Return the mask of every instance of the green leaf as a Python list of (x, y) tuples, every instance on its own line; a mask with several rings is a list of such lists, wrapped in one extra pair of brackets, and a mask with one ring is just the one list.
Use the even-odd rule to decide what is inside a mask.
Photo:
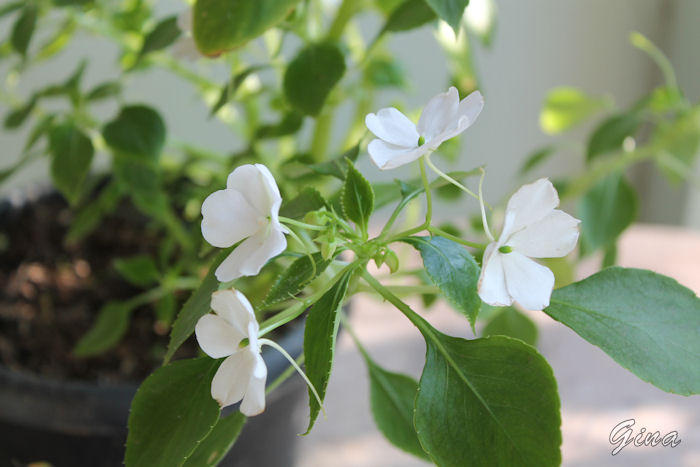
[(141, 287), (150, 285), (156, 282), (160, 279), (161, 275), (154, 261), (151, 257), (144, 255), (140, 255), (127, 258), (118, 258), (114, 260), (114, 267), (126, 280), (135, 285)]
[(47, 114), (42, 116), (32, 129), (28, 137), (23, 150), (28, 152), (38, 142), (41, 137), (48, 133), (53, 124), (56, 117), (55, 114)]
[(280, 210), (280, 216), (296, 219), (301, 219), (308, 213), (322, 208), (326, 206), (326, 202), (322, 195), (314, 187), (306, 187), (294, 198), (290, 201), (285, 203)]
[(477, 289), (480, 269), (472, 255), (462, 246), (455, 242), (439, 236), (429, 237), (418, 237), (414, 236), (401, 239), (417, 249), (421, 254), (425, 268), (431, 280), (443, 292), (449, 303), (468, 318), (473, 330), (481, 303)]
[[(331, 371), (339, 325), (339, 313), (345, 299), (350, 279), (354, 271), (350, 270), (342, 276), (334, 286), (319, 299), (310, 309), (306, 321), (304, 339), (304, 353), (307, 376), (316, 389), (321, 400), (324, 399)], [(309, 397), (310, 415), (308, 428), (305, 434), (310, 433), (320, 410), (320, 406), (310, 388)]]
[(469, 3), (469, 0), (424, 0), (435, 12), (439, 17), (451, 26), (456, 36), (459, 34), (461, 20), (465, 9)]
[(322, 163), (308, 165), (310, 169), (315, 172), (324, 175), (332, 176), (340, 180), (344, 181), (346, 177), (346, 172), (347, 162), (348, 159), (354, 163), (359, 155), (360, 148), (359, 144), (350, 148), (338, 157)]
[(491, 319), (482, 332), (483, 337), (502, 335), (518, 339), (535, 347), (537, 341), (538, 331), (534, 322), (523, 313), (512, 307), (507, 307)]
[(549, 306), (544, 311), (553, 318), (568, 326), (589, 342), (599, 347), (620, 364), (642, 379), (666, 391), (683, 395), (698, 394), (700, 390), (700, 300), (693, 292), (672, 279), (646, 270), (611, 267), (585, 279), (553, 292)]
[(617, 237), (635, 220), (637, 213), (637, 198), (634, 188), (627, 182), (622, 174), (611, 174), (600, 181), (587, 192), (580, 201), (578, 207), (579, 218), (581, 219), (581, 245), (586, 254), (590, 253), (600, 248), (605, 248), (616, 241)]
[(300, 292), (314, 279), (326, 269), (332, 260), (325, 260), (320, 252), (316, 252), (311, 255), (313, 259), (313, 264), (308, 255), (302, 256), (298, 258), (287, 268), (282, 273), (273, 285), (264, 301), (265, 306), (272, 305), (296, 296)]
[(524, 175), (528, 173), (535, 168), (544, 162), (554, 154), (554, 147), (550, 146), (543, 148), (535, 151), (529, 155), (527, 157), (525, 161), (519, 170), (519, 175)]
[(117, 96), (121, 93), (122, 87), (120, 82), (116, 81), (107, 81), (96, 86), (88, 92), (86, 96), (86, 100), (91, 101), (95, 101)]
[(210, 56), (216, 56), (225, 51), (236, 48), (253, 39), (283, 20), (300, 0), (198, 0), (195, 4), (193, 14), (193, 35), (199, 49), (203, 53)]
[(560, 133), (569, 129), (580, 123), (597, 111), (609, 106), (608, 100), (603, 98), (595, 98), (588, 96), (578, 89), (569, 87), (559, 87), (551, 90), (547, 95), (540, 116), (540, 125), (542, 130), (550, 134), (555, 134)]
[(436, 19), (436, 12), (423, 0), (406, 0), (394, 9), (387, 20), (381, 32), (399, 32), (414, 29)]
[(382, 433), (392, 444), (405, 451), (424, 460), (430, 460), (429, 457), (421, 447), (413, 422), (414, 408), (414, 402), (418, 389), (418, 382), (406, 375), (386, 371), (377, 365), (366, 356), (370, 379), (370, 400), (373, 417), (377, 426)]
[(235, 96), (236, 92), (240, 86), (248, 76), (257, 71), (264, 68), (264, 66), (256, 65), (255, 66), (251, 66), (238, 73), (228, 82), (222, 86), (219, 97), (215, 105), (211, 108), (210, 116), (214, 115)]
[(142, 47), (139, 53), (139, 58), (140, 58), (151, 52), (163, 49), (174, 43), (181, 34), (181, 31), (177, 23), (178, 19), (177, 16), (171, 16), (161, 21), (145, 36)]
[(125, 303), (112, 302), (105, 305), (100, 311), (95, 322), (87, 333), (80, 338), (73, 350), (73, 354), (78, 357), (86, 357), (96, 355), (108, 350), (116, 345), (127, 331), (132, 310), (132, 307)]
[(375, 59), (371, 59), (365, 69), (365, 80), (369, 83), (378, 88), (389, 87), (396, 87), (400, 88), (406, 86), (405, 71), (399, 62), (394, 61), (387, 58), (379, 58)]
[(9, 3), (0, 7), (0, 18), (13, 12), (19, 9), (23, 6), (25, 2), (23, 1), (17, 1), (15, 2)]
[(560, 448), (561, 440), (559, 406), (556, 384), (552, 371), (546, 361), (535, 349), (521, 341), (501, 336), (471, 340), (449, 337), (433, 329), (426, 338), (427, 348), (426, 364), (421, 377), (415, 404), (415, 424), (421, 444), (436, 464), (443, 466), (487, 465), (557, 467), (561, 461)]
[(181, 309), (171, 330), (170, 339), (164, 361), (165, 364), (171, 359), (177, 350), (193, 333), (197, 322), (201, 316), (209, 313), (210, 309), (211, 296), (214, 291), (218, 290), (219, 283), (215, 276), (215, 271), (223, 261), (230, 253), (232, 249), (226, 249), (217, 256), (207, 274), (203, 279), (199, 286), (190, 296)]
[(120, 111), (119, 115), (105, 126), (103, 130), (103, 136), (108, 145), (121, 153), (153, 161), (157, 161), (164, 145), (166, 129), (163, 120), (155, 110), (146, 106), (138, 105), (123, 107)]
[(348, 159), (348, 168), (342, 194), (342, 206), (345, 216), (359, 226), (366, 233), (369, 220), (373, 210), (374, 204), (374, 193), (370, 184), (354, 166)]
[(97, 199), (91, 201), (79, 210), (75, 218), (72, 219), (69, 229), (65, 237), (65, 242), (69, 245), (74, 245), (91, 232), (99, 225), (104, 215), (112, 212), (122, 197), (122, 193), (119, 186), (116, 182), (112, 181), (107, 186), (103, 188)]
[(258, 139), (275, 138), (296, 133), (301, 127), (303, 123), (303, 117), (295, 112), (290, 112), (284, 115), (280, 121), (274, 124), (263, 125), (259, 126), (255, 133), (255, 138)]
[(679, 184), (692, 173), (692, 167), (700, 150), (700, 122), (696, 114), (692, 113), (681, 117), (669, 124), (659, 126), (652, 135), (653, 144), (657, 144), (660, 148), (660, 153), (655, 159), (662, 172), (671, 184)]
[(10, 37), (10, 42), (15, 51), (25, 56), (35, 28), (38, 16), (38, 7), (32, 2), (27, 2), (23, 8), (21, 13), (13, 25)]
[(247, 419), (241, 412), (236, 412), (226, 417), (221, 418), (213, 429), (205, 439), (201, 442), (183, 465), (185, 467), (213, 467), (218, 465), (218, 464), (228, 452), (235, 442), (243, 428)]
[(50, 143), (50, 151), (52, 156), (51, 165), (51, 174), (53, 182), (57, 189), (73, 204), (77, 199), (84, 181), (89, 171), (94, 154), (94, 150), (91, 140), (78, 129), (70, 124), (64, 124), (51, 129), (49, 137)]
[(328, 95), (344, 74), (346, 68), (343, 53), (336, 45), (329, 43), (311, 44), (303, 49), (292, 61), (285, 72), (283, 85), (285, 97), (292, 107), (303, 114), (315, 116), (320, 112)]
[(201, 441), (205, 439), (217, 422), (220, 411), (218, 404), (210, 395), (211, 381), (221, 361), (205, 358), (176, 361), (158, 369), (142, 383), (132, 402), (128, 423), (128, 433), (125, 460), (126, 467), (147, 466), (181, 466), (193, 452)]
[(598, 126), (589, 139), (587, 148), (586, 161), (590, 163), (599, 156), (606, 153), (616, 151), (620, 151), (625, 138), (634, 136), (641, 123), (639, 116), (634, 113), (623, 113), (611, 117), (605, 120)]
[(18, 127), (22, 125), (31, 114), (37, 102), (37, 98), (32, 98), (22, 106), (15, 109), (8, 113), (5, 118), (4, 123), (4, 127), (7, 129), (13, 129)]

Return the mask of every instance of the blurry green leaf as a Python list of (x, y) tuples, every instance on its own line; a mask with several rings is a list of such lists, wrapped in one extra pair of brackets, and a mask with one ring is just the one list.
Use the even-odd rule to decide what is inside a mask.
[(469, 0), (424, 0), (435, 12), (439, 17), (450, 25), (454, 32), (455, 36), (459, 34), (461, 20), (465, 9), (469, 3)]
[(13, 25), (10, 38), (10, 42), (15, 51), (25, 56), (36, 25), (38, 14), (38, 7), (32, 2), (26, 2), (21, 13)]
[(322, 208), (326, 206), (326, 202), (322, 195), (314, 187), (307, 187), (294, 198), (290, 201), (285, 203), (280, 210), (280, 216), (296, 219), (302, 218), (309, 212), (314, 211)]
[(51, 176), (54, 184), (59, 191), (72, 203), (76, 202), (91, 165), (94, 153), (94, 149), (91, 140), (78, 129), (70, 124), (65, 124), (52, 128), (49, 135), (51, 157)]
[(142, 287), (156, 283), (160, 279), (161, 275), (154, 261), (151, 257), (144, 255), (139, 255), (127, 258), (118, 258), (114, 260), (114, 267), (125, 279), (134, 285)]
[(346, 176), (347, 158), (354, 163), (358, 157), (360, 148), (359, 144), (352, 147), (336, 158), (322, 163), (312, 164), (309, 167), (315, 172), (324, 175), (332, 176), (341, 180), (345, 180)]
[(554, 289), (566, 286), (575, 281), (575, 264), (566, 257), (560, 257), (558, 258), (546, 258), (538, 259), (538, 261), (551, 270), (554, 274), (555, 280)]
[(164, 144), (166, 131), (164, 123), (158, 112), (148, 106), (138, 105), (123, 107), (117, 117), (106, 125), (103, 130), (103, 136), (108, 145), (122, 153), (140, 157), (154, 161), (158, 160)]
[(633, 137), (636, 133), (641, 123), (639, 116), (635, 113), (623, 113), (611, 117), (603, 121), (595, 130), (589, 139), (587, 149), (586, 161), (590, 163), (602, 154), (621, 150), (624, 140), (628, 137)]
[(42, 116), (39, 121), (35, 124), (30, 133), (28, 137), (23, 150), (28, 152), (37, 143), (42, 136), (46, 135), (52, 126), (54, 121), (56, 117), (55, 114), (47, 114)]
[(604, 254), (601, 266), (602, 269), (616, 265), (617, 255), (617, 244), (612, 244), (605, 247)]
[(163, 49), (174, 43), (181, 34), (181, 31), (177, 23), (178, 19), (177, 16), (172, 16), (162, 20), (145, 36), (142, 47), (139, 53), (139, 57), (142, 57), (151, 52)]
[(609, 105), (608, 100), (604, 98), (595, 98), (588, 96), (578, 89), (569, 87), (559, 87), (551, 90), (547, 95), (540, 116), (540, 125), (543, 131), (552, 134), (560, 133), (571, 128), (580, 123), (597, 111), (601, 110)]
[(274, 138), (288, 135), (296, 133), (301, 127), (303, 123), (303, 117), (295, 112), (290, 112), (283, 116), (283, 118), (278, 123), (269, 125), (260, 125), (256, 131), (255, 135), (256, 139)]
[(519, 339), (528, 344), (535, 346), (537, 341), (538, 331), (534, 322), (523, 313), (512, 307), (507, 307), (491, 319), (481, 332), (483, 337), (502, 335)]
[(645, 270), (613, 267), (606, 269), (583, 280), (553, 292), (549, 306), (543, 311), (572, 329), (589, 342), (599, 347), (619, 363), (642, 379), (666, 391), (683, 395), (700, 394), (700, 340), (697, 333), (700, 328), (700, 300), (694, 292), (681, 285), (673, 279)]
[(397, 32), (410, 30), (421, 26), (437, 18), (434, 10), (423, 0), (406, 0), (394, 9), (387, 20), (381, 32)]
[(330, 43), (308, 45), (290, 62), (285, 72), (283, 86), (285, 96), (290, 105), (300, 112), (307, 115), (317, 115), (321, 110), (328, 95), (343, 75), (346, 68), (344, 55), (337, 46)]
[(635, 220), (637, 213), (637, 197), (634, 189), (621, 174), (610, 174), (590, 189), (581, 199), (578, 206), (578, 211), (581, 222), (581, 245), (586, 254), (591, 253), (597, 249), (604, 248), (615, 242), (619, 235)]
[(695, 113), (682, 116), (670, 123), (662, 124), (656, 128), (652, 135), (652, 142), (660, 148), (659, 153), (655, 160), (662, 172), (672, 184), (678, 184), (691, 174), (691, 169), (700, 151), (700, 122)]
[(371, 59), (365, 70), (365, 79), (375, 87), (381, 88), (384, 87), (404, 87), (406, 84), (405, 75), (405, 71), (400, 63), (386, 58)]
[(4, 127), (7, 129), (13, 129), (18, 127), (22, 125), (30, 115), (34, 108), (38, 99), (32, 98), (26, 103), (22, 106), (13, 110), (6, 115), (4, 122)]
[(236, 92), (240, 86), (248, 76), (257, 71), (264, 68), (264, 66), (257, 65), (255, 66), (251, 66), (238, 73), (228, 82), (222, 86), (219, 97), (215, 105), (211, 108), (210, 116), (214, 115), (235, 96)]
[(8, 3), (0, 7), (0, 18), (17, 10), (21, 8), (25, 3), (25, 1), (18, 1), (14, 2)]
[(657, 65), (664, 75), (664, 79), (668, 88), (677, 95), (679, 92), (673, 68), (670, 62), (660, 49), (647, 38), (639, 32), (634, 31), (630, 33), (630, 43), (647, 54)]
[(155, 307), (156, 317), (158, 322), (166, 325), (170, 325), (174, 318), (177, 311), (177, 299), (173, 293), (169, 293), (162, 297), (157, 303)]
[(435, 191), (436, 196), (444, 200), (450, 200), (452, 201), (460, 199), (463, 193), (460, 188), (450, 183), (437, 188)]
[(60, 7), (71, 6), (80, 6), (89, 4), (94, 2), (94, 0), (53, 0), (53, 4)]
[(46, 59), (55, 55), (66, 47), (73, 36), (77, 27), (74, 18), (69, 17), (55, 29), (54, 35), (45, 42), (40, 48), (36, 56), (37, 59)]
[(287, 268), (282, 272), (273, 285), (264, 301), (265, 306), (272, 305), (291, 298), (295, 296), (304, 289), (307, 285), (327, 268), (331, 261), (323, 258), (321, 252), (317, 252), (310, 255), (313, 259), (313, 265), (308, 255), (302, 256), (298, 258)]
[(545, 161), (554, 154), (554, 147), (550, 146), (543, 148), (535, 151), (528, 156), (519, 171), (519, 175), (524, 175), (531, 171)]
[(73, 350), (73, 354), (78, 357), (86, 357), (95, 355), (103, 352), (115, 346), (126, 332), (129, 324), (132, 308), (124, 303), (111, 302), (104, 306), (100, 311), (95, 322), (87, 333), (80, 338)]
[(109, 81), (100, 84), (96, 86), (87, 93), (86, 98), (89, 101), (94, 101), (117, 96), (121, 93), (122, 89), (121, 83), (117, 81)]
[(219, 419), (220, 409), (218, 404), (211, 396), (211, 381), (221, 361), (206, 357), (197, 359), (181, 360), (159, 368), (142, 383), (132, 402), (128, 423), (128, 433), (124, 463), (128, 467), (151, 466), (181, 466), (212, 430)]
[(225, 51), (236, 48), (253, 39), (283, 20), (300, 0), (259, 0), (255, 1), (243, 0), (199, 0), (194, 4), (193, 17), (193, 35), (199, 49), (203, 53), (210, 56), (216, 56)]
[(98, 226), (105, 215), (112, 212), (123, 195), (118, 185), (114, 180), (104, 187), (96, 199), (92, 200), (78, 211), (76, 217), (71, 221), (69, 229), (65, 237), (65, 242), (70, 245), (74, 245), (91, 232)]
[(346, 217), (360, 227), (362, 232), (366, 233), (370, 217), (374, 207), (374, 193), (370, 184), (354, 166), (348, 159), (348, 168), (345, 181), (342, 192), (342, 208)]
[(229, 451), (240, 434), (247, 420), (247, 418), (240, 412), (236, 412), (220, 419), (205, 439), (201, 441), (195, 450), (188, 458), (182, 467), (216, 467)]

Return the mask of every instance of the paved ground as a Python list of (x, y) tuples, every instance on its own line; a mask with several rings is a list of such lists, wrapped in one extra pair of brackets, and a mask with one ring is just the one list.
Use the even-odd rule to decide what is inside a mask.
[[(553, 367), (559, 385), (562, 404), (564, 466), (655, 466), (700, 467), (700, 400), (697, 396), (689, 398), (666, 393), (638, 379), (597, 348), (584, 341), (572, 331), (540, 313), (532, 313), (540, 328), (539, 349)], [(310, 435), (300, 439), (299, 467), (408, 467), (427, 465), (403, 453), (384, 440), (375, 427), (369, 410), (367, 373), (361, 358), (347, 335), (342, 335), (326, 400), (327, 420), (320, 419)], [(376, 361), (388, 369), (419, 376), (424, 356), (424, 345), (419, 334), (397, 310), (368, 296), (362, 296), (353, 302), (352, 325)], [(635, 227), (624, 238), (620, 252), (620, 265), (632, 267), (645, 267), (673, 277), (696, 292), (700, 292), (700, 235), (653, 227)], [(612, 447), (608, 441), (609, 432), (618, 422), (635, 417), (637, 426), (664, 433), (677, 429), (682, 441), (676, 448), (661, 447), (647, 448), (627, 447), (614, 458), (610, 454)], [(472, 337), (465, 320), (444, 305), (423, 315), (437, 328), (449, 334)], [(298, 417), (305, 419), (305, 412)]]

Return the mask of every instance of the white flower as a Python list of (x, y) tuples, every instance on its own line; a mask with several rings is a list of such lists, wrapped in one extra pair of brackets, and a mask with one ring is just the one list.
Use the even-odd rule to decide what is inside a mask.
[(173, 46), (172, 52), (177, 57), (187, 60), (193, 61), (201, 57), (202, 55), (199, 51), (192, 36), (192, 9), (190, 8), (178, 15), (177, 24), (183, 34), (177, 40)]
[(230, 281), (242, 276), (256, 275), (267, 261), (285, 250), (288, 243), (284, 235), (287, 231), (279, 222), (278, 214), (282, 199), (275, 181), (268, 168), (260, 164), (238, 166), (228, 177), (226, 189), (214, 192), (205, 199), (201, 210), (203, 218), (201, 226), (202, 233), (206, 241), (215, 247), (226, 248), (244, 240), (221, 264), (215, 272), (217, 279), (222, 282)]
[(547, 268), (529, 258), (545, 258), (565, 256), (574, 249), (579, 235), (578, 226), (579, 220), (560, 210), (555, 209), (559, 203), (557, 192), (549, 180), (544, 178), (520, 188), (510, 199), (507, 205), (503, 229), (500, 238), (487, 246), (483, 257), (481, 276), (479, 280), (479, 295), (485, 303), (495, 306), (509, 306), (515, 301), (525, 308), (532, 310), (540, 310), (548, 306), (554, 283), (554, 274)]
[[(234, 290), (223, 290), (212, 293), (211, 307), (216, 314), (208, 314), (201, 317), (195, 326), (195, 333), (200, 346), (205, 353), (215, 359), (227, 357), (218, 369), (212, 381), (211, 396), (223, 407), (234, 404), (242, 399), (240, 410), (245, 416), (253, 416), (265, 411), (265, 386), (267, 375), (267, 368), (261, 356), (258, 338), (259, 327), (250, 303), (242, 293)], [(240, 344), (246, 337), (249, 343), (241, 349)]]
[(393, 107), (381, 109), (375, 114), (371, 113), (366, 116), (365, 121), (367, 127), (378, 138), (371, 141), (368, 146), (368, 151), (373, 162), (382, 170), (392, 169), (416, 160), (425, 154), (434, 151), (445, 141), (461, 133), (473, 124), (483, 107), (484, 101), (480, 91), (473, 92), (460, 102), (456, 87), (450, 87), (448, 91), (437, 95), (430, 100), (423, 110), (417, 126), (403, 114)]

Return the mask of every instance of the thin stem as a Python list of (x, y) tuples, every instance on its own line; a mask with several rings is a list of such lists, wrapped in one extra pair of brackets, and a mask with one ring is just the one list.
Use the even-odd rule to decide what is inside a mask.
[(426, 227), (430, 225), (432, 218), (432, 196), (429, 183), (426, 172), (425, 165), (426, 159), (429, 166), (431, 163), (428, 154), (424, 157), (420, 158), (419, 162), (421, 173), (421, 177), (425, 192), (426, 196), (426, 210), (425, 225)]
[(342, 324), (344, 328), (348, 333), (350, 335), (356, 346), (369, 365), (372, 361), (368, 353), (353, 330), (348, 318), (341, 310), (339, 316)]
[[(426, 294), (439, 294), (441, 290), (437, 287), (432, 285), (390, 285), (385, 287), (398, 296), (408, 296)], [(372, 288), (359, 284), (357, 291), (362, 292), (376, 292)]]
[(431, 233), (435, 234), (466, 246), (474, 248), (481, 249), (485, 248), (487, 245), (482, 243), (472, 242), (453, 235), (438, 228), (437, 228), (431, 226), (427, 228)]
[(310, 150), (311, 155), (315, 161), (320, 162), (324, 160), (330, 139), (330, 133), (332, 128), (333, 118), (333, 114), (329, 109), (325, 109), (327, 110), (317, 117)]
[(304, 249), (304, 251), (309, 260), (312, 267), (312, 273), (311, 277), (316, 277), (316, 263), (313, 258), (312, 253), (313, 244), (309, 245), (303, 240), (290, 228), (288, 228), (288, 234), (298, 242)]
[(352, 17), (354, 15), (359, 2), (356, 0), (343, 0), (337, 11), (336, 15), (327, 33), (327, 40), (332, 41), (336, 41), (340, 39), (344, 31), (347, 24)]
[(325, 417), (326, 417), (326, 413), (324, 408), (323, 403), (314, 386), (308, 378), (306, 374), (302, 371), (300, 367), (295, 360), (287, 353), (285, 349), (275, 342), (265, 338), (263, 338), (258, 341), (261, 345), (267, 345), (274, 348), (279, 352), (289, 361), (292, 366), (299, 374), (304, 380), (312, 392), (316, 399)]
[(292, 225), (308, 230), (322, 231), (327, 229), (325, 227), (313, 225), (298, 221), (287, 217), (279, 216), (278, 220), (282, 223)]
[(486, 234), (490, 241), (495, 241), (495, 240), (489, 228), (483, 198), (483, 182), (485, 175), (485, 170), (482, 168), (480, 168), (482, 174), (480, 178), (478, 190), (480, 195), (478, 196), (479, 200), (482, 219), (482, 223)]
[(634, 46), (647, 53), (661, 70), (667, 86), (672, 89), (678, 91), (678, 86), (674, 70), (670, 62), (663, 52), (643, 35), (637, 32), (632, 32), (630, 35), (630, 41)]
[[(266, 395), (272, 392), (289, 378), (295, 371), (295, 367), (291, 365), (283, 371), (275, 380), (266, 387)], [(305, 360), (305, 356), (302, 352), (296, 360), (297, 365), (301, 366)]]
[(430, 158), (431, 154), (429, 152), (425, 157), (426, 162), (431, 169), (439, 176), (460, 189), (469, 195), (479, 200), (479, 197), (470, 190), (460, 183), (453, 178), (443, 172), (435, 166), (432, 162)]

